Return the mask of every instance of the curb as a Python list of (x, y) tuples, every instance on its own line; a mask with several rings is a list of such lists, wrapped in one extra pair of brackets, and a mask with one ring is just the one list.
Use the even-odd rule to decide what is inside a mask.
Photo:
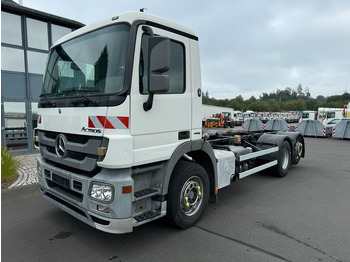
[(18, 179), (12, 184), (8, 187), (9, 189), (21, 186), (38, 183), (38, 179), (36, 163), (36, 159), (39, 154), (31, 154), (29, 155), (17, 156), (17, 157), (21, 163), (21, 166), (17, 172), (18, 174)]

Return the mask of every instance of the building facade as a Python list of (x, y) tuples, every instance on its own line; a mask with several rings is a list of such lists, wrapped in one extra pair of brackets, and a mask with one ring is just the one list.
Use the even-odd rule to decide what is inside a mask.
[(84, 26), (84, 24), (71, 20), (28, 8), (11, 1), (2, 0), (1, 3), (1, 145), (16, 151), (30, 153), (36, 152), (33, 146), (33, 130), (36, 126), (38, 102), (49, 48), (55, 41), (70, 32)]

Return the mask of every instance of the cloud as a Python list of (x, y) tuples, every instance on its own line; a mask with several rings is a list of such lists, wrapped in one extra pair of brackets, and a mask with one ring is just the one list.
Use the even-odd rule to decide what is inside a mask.
[(37, 9), (79, 21), (87, 24), (118, 13), (133, 10), (138, 10), (143, 7), (147, 8), (149, 13), (162, 17), (191, 28), (199, 37), (200, 46), (203, 89), (209, 91), (210, 95), (219, 98), (232, 98), (241, 94), (245, 99), (253, 95), (257, 98), (263, 92), (270, 92), (287, 87), (295, 87), (300, 83), (304, 86), (308, 86), (312, 96), (342, 94), (347, 82), (350, 86), (350, 54), (349, 50), (350, 42), (350, 2), (346, 0), (330, 1), (325, 0), (315, 1), (281, 1), (277, 0), (263, 1), (256, 0), (242, 1), (225, 0), (221, 1), (163, 1), (157, 0), (153, 1), (137, 0), (133, 1), (107, 0), (98, 2), (77, 0), (73, 1), (62, 0), (54, 5), (49, 1), (41, 0), (26, 0), (24, 5)]

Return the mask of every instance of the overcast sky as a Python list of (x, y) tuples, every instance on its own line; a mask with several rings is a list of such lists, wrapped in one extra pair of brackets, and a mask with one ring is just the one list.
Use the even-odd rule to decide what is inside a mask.
[(122, 12), (138, 10), (143, 7), (148, 9), (147, 13), (159, 16), (191, 28), (199, 38), (201, 57), (202, 81), (203, 90), (209, 92), (210, 96), (217, 98), (233, 98), (240, 94), (246, 99), (253, 95), (257, 98), (264, 92), (269, 93), (287, 87), (296, 88), (299, 83), (304, 87), (309, 87), (312, 98), (321, 95), (327, 96), (343, 94), (346, 89), (350, 93), (350, 0), (309, 0), (250, 0), (240, 1), (226, 0), (218, 1), (176, 0), (172, 1), (158, 0), (149, 1), (133, 0), (102, 0), (98, 1), (86, 0), (62, 0), (58, 1), (38, 0), (22, 0), (25, 6), (88, 24), (100, 19), (113, 16)]

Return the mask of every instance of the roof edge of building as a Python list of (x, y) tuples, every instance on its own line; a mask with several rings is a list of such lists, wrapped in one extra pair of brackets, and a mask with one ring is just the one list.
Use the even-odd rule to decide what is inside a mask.
[(12, 3), (8, 1), (1, 0), (1, 11), (8, 11), (12, 13), (23, 14), (25, 14), (33, 18), (36, 18), (40, 20), (45, 19), (55, 23), (59, 25), (72, 27), (79, 28), (80, 28), (86, 25), (82, 23), (77, 21), (65, 18), (47, 13), (20, 5), (16, 3)]

